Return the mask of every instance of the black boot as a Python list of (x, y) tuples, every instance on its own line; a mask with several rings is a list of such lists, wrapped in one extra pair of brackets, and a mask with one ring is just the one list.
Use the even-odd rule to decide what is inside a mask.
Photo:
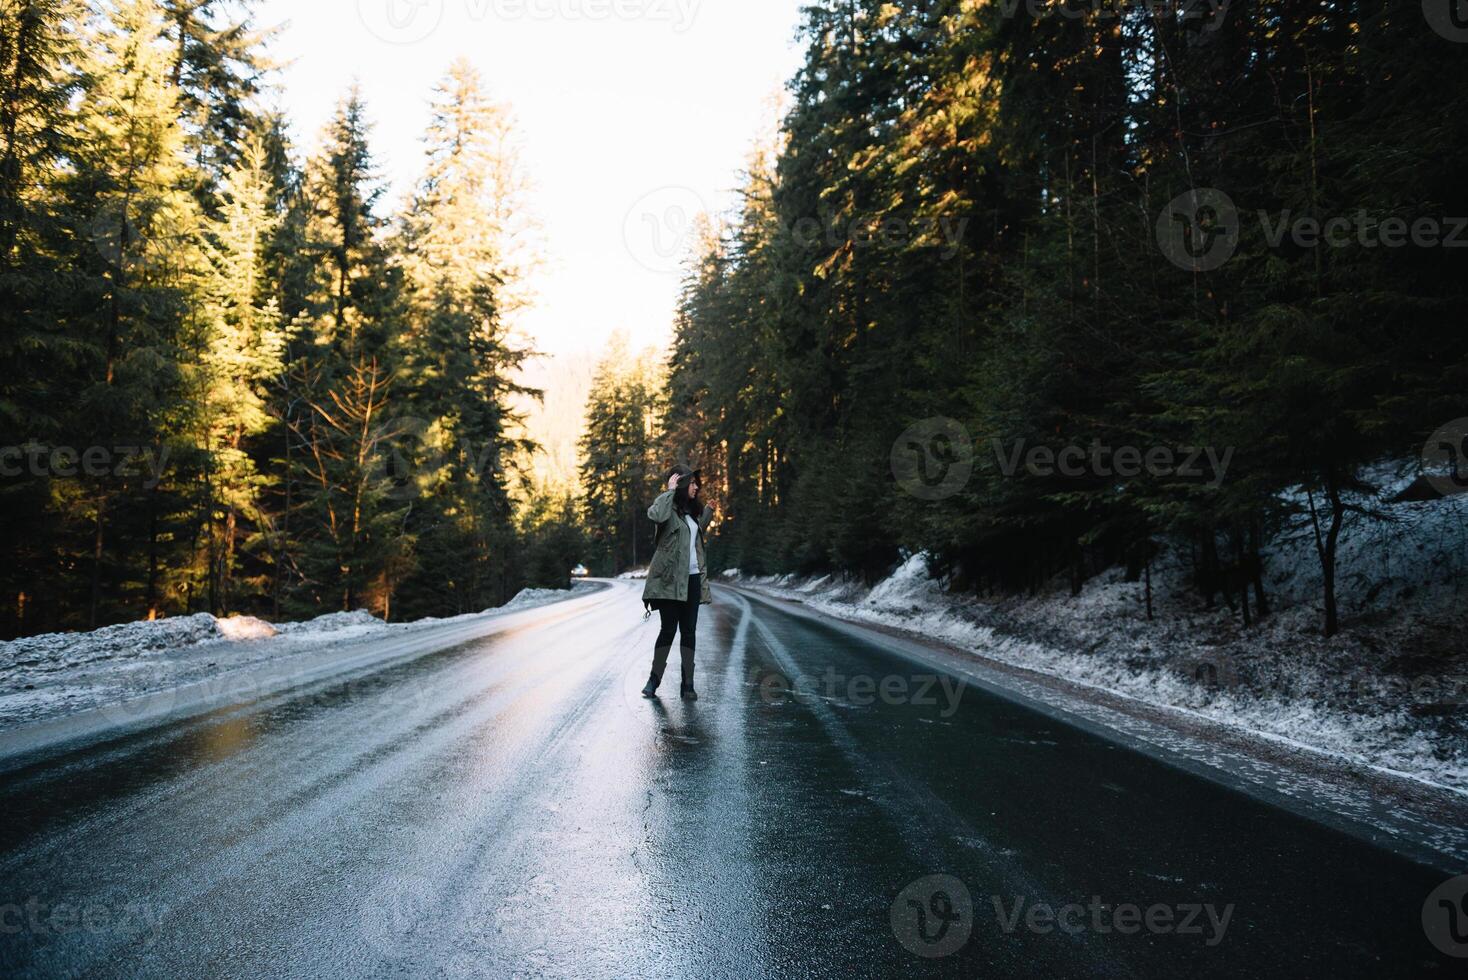
[(686, 701), (698, 701), (698, 694), (694, 688), (693, 675), (692, 669), (684, 669), (682, 676), (682, 681), (680, 691), (681, 698)]
[(656, 672), (652, 672), (647, 683), (641, 693), (644, 698), (655, 698), (661, 679), (661, 675)]

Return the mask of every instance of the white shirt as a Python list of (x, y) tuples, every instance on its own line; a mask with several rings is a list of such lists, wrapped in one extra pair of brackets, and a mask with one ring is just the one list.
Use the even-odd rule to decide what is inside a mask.
[(698, 524), (690, 515), (684, 515), (690, 531), (689, 544), (689, 563), (690, 575), (701, 574), (702, 570), (698, 565), (697, 546)]

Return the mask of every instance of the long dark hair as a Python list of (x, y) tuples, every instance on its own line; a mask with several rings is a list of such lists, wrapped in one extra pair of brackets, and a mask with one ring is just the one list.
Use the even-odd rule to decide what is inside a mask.
[[(704, 505), (689, 494), (689, 487), (696, 484), (701, 487), (701, 472), (679, 465), (669, 475), (679, 475), (680, 481), (675, 491), (674, 502), (675, 513), (680, 517), (693, 517), (696, 521), (702, 516)], [(684, 477), (691, 477), (685, 484)]]

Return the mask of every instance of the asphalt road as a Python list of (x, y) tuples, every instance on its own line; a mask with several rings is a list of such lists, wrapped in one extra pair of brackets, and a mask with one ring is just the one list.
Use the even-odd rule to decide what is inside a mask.
[(940, 975), (994, 977), (1461, 976), (1465, 962), (1435, 950), (1423, 928), (1424, 900), (1448, 877), (900, 658), (875, 633), (868, 643), (760, 600), (723, 590), (702, 620), (699, 703), (682, 703), (671, 675), (659, 703), (639, 699), (656, 624), (643, 621), (635, 590), (621, 583), (598, 599), (545, 609), (507, 630), (395, 665), (217, 709), (207, 715), (49, 751), (0, 776), (0, 974), (8, 976), (464, 976), (719, 977)]

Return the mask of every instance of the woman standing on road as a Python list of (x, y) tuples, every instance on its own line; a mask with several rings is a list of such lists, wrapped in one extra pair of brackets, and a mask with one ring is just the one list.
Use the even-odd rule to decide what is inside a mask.
[(681, 698), (691, 701), (699, 699), (694, 687), (694, 663), (699, 606), (712, 602), (708, 581), (703, 536), (715, 516), (712, 506), (700, 506), (701, 473), (679, 464), (670, 472), (666, 489), (649, 508), (648, 517), (658, 525), (653, 555), (643, 596), (645, 603), (661, 615), (661, 629), (656, 641), (651, 676), (641, 695), (654, 698), (665, 670), (675, 633), (680, 634), (682, 666)]

